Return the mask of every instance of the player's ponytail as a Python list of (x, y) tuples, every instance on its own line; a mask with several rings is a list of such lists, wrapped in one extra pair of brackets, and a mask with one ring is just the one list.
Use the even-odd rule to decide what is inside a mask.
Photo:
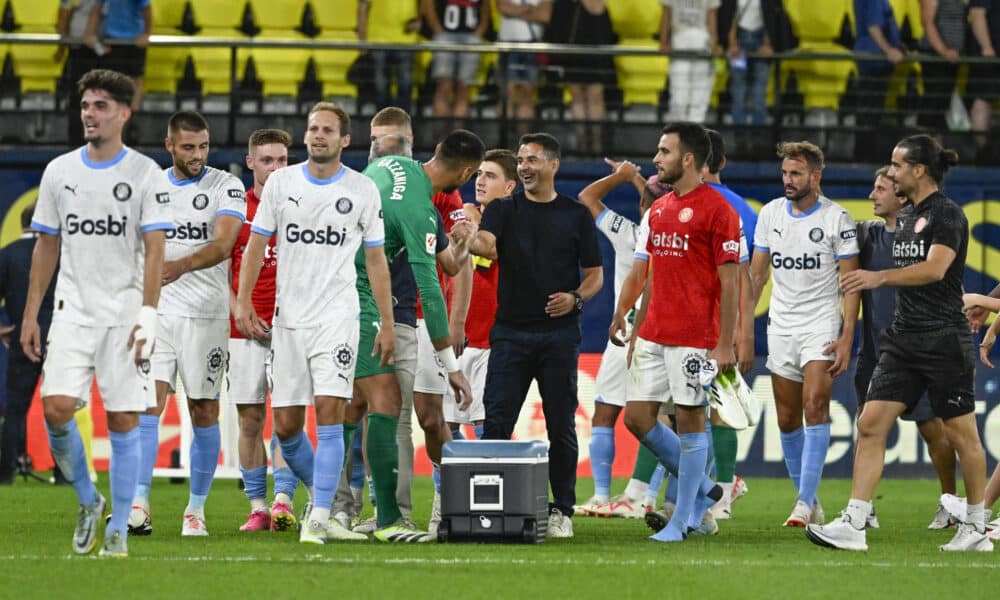
[(907, 137), (900, 141), (896, 146), (906, 151), (906, 162), (912, 165), (921, 164), (926, 167), (928, 175), (935, 183), (940, 184), (949, 169), (958, 164), (959, 157), (956, 151), (949, 149), (944, 149), (936, 139), (926, 134), (919, 134)]

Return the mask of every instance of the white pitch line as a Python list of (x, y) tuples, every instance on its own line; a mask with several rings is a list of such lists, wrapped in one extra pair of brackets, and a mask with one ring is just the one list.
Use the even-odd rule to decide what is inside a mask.
[[(533, 557), (529, 559), (483, 557), (479, 558), (382, 558), (355, 556), (351, 557), (313, 554), (297, 557), (242, 556), (131, 556), (130, 561), (173, 563), (179, 562), (262, 563), (361, 565), (422, 565), (445, 566), (451, 565), (544, 566), (596, 566), (629, 567), (641, 566), (736, 567), (764, 568), (778, 566), (782, 567), (825, 568), (855, 568), (864, 567), (886, 569), (910, 568), (937, 569), (995, 570), (1000, 569), (1000, 563), (971, 562), (967, 563), (954, 563), (927, 561), (903, 562), (889, 562), (811, 561), (774, 562), (757, 560), (697, 559), (627, 560), (558, 558)], [(0, 555), (0, 561), (42, 561), (97, 560), (96, 556), (82, 557), (78, 555), (24, 555)]]

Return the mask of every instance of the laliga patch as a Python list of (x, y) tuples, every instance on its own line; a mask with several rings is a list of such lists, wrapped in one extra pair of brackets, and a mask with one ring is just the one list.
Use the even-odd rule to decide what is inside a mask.
[(436, 254), (436, 242), (437, 238), (436, 233), (427, 233), (425, 236), (425, 251), (432, 256)]
[(915, 224), (914, 229), (915, 233), (920, 233), (928, 224), (928, 220), (924, 217), (919, 217)]

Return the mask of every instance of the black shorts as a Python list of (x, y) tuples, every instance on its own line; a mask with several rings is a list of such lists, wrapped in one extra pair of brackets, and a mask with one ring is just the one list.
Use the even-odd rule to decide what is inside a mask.
[(867, 392), (867, 400), (897, 401), (906, 404), (908, 413), (916, 407), (921, 398), (926, 392), (933, 414), (945, 420), (971, 413), (975, 410), (974, 376), (975, 370), (975, 353), (970, 332), (966, 330), (948, 329), (933, 332), (901, 333), (890, 329), (882, 334), (880, 342), (881, 353)]
[[(874, 357), (870, 358), (859, 356), (856, 368), (854, 381), (859, 411), (865, 402), (873, 373), (876, 367), (877, 361)], [(916, 405), (906, 410), (900, 417), (904, 421), (914, 422), (919, 424), (929, 421), (935, 417), (926, 393), (920, 397)]]
[(146, 56), (146, 48), (130, 45), (109, 45), (110, 52), (100, 59), (100, 67), (110, 69), (125, 74), (133, 78), (139, 78), (144, 75)]

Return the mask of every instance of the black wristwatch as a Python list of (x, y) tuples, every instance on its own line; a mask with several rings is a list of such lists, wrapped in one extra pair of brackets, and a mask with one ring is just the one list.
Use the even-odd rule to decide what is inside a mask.
[(584, 301), (581, 295), (577, 291), (573, 290), (573, 291), (568, 292), (573, 295), (575, 299), (575, 307), (577, 312), (582, 312), (584, 305)]

